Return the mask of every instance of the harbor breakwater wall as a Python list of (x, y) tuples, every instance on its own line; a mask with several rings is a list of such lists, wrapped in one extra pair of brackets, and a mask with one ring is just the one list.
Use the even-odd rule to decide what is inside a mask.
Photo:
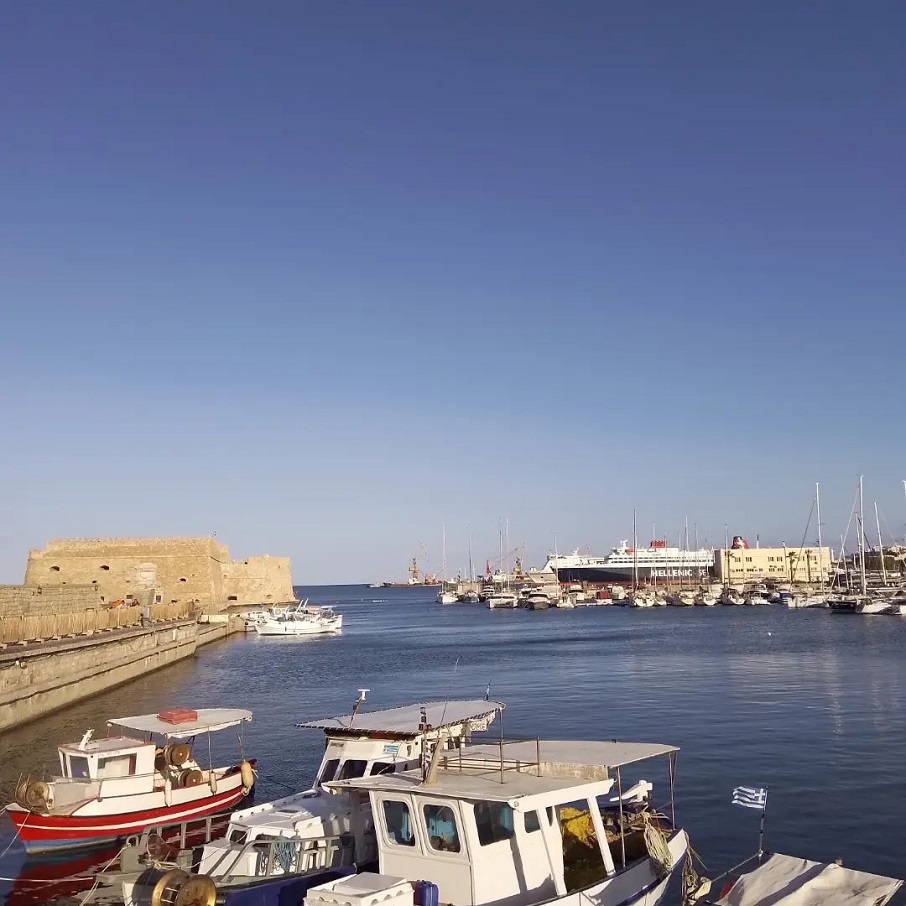
[(179, 620), (143, 628), (125, 629), (83, 637), (62, 639), (22, 648), (11, 646), (0, 652), (0, 731), (24, 723), (193, 655), (199, 646), (224, 638), (242, 628), (241, 620), (231, 620), (210, 624), (200, 624), (192, 620)]

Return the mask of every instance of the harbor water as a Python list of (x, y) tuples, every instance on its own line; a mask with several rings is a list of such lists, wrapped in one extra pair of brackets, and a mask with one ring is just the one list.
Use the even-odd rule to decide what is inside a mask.
[[(739, 784), (769, 787), (766, 847), (824, 861), (840, 857), (850, 867), (897, 876), (903, 873), (898, 822), (905, 785), (901, 764), (906, 731), (906, 619), (886, 616), (833, 615), (826, 610), (788, 610), (782, 606), (641, 609), (598, 607), (543, 611), (489, 610), (481, 605), (436, 605), (432, 588), (370, 589), (359, 585), (298, 589), (314, 603), (334, 604), (345, 619), (341, 636), (319, 639), (238, 637), (200, 649), (197, 656), (4, 735), (0, 785), (6, 803), (21, 772), (55, 766), (57, 742), (77, 740), (89, 726), (102, 734), (105, 718), (156, 711), (166, 706), (251, 708), (255, 719), (243, 732), (244, 752), (259, 759), (258, 799), (262, 801), (309, 786), (324, 744), (320, 733), (296, 729), (296, 722), (349, 711), (359, 688), (369, 688), (368, 707), (390, 706), (415, 700), (483, 697), (489, 684), (491, 697), (507, 703), (502, 730), (507, 737), (634, 739), (678, 744), (677, 818), (712, 875), (755, 851), (759, 813), (730, 805), (732, 789)], [(214, 736), (213, 759), (231, 760), (238, 752), (233, 731)], [(0, 861), (5, 877), (26, 871), (37, 877), (12, 844)], [(660, 764), (652, 775), (656, 800), (663, 801), (666, 784)], [(0, 849), (10, 844), (10, 828), (5, 818)], [(7, 881), (13, 903), (23, 890)]]

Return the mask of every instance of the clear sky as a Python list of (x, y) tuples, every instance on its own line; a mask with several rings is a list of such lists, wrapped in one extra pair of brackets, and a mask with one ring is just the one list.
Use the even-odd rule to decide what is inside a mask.
[(547, 548), (605, 550), (630, 534), (634, 507), (645, 542), (652, 523), (675, 539), (687, 516), (703, 541), (721, 542), (724, 530), (798, 545), (820, 480), (826, 538), (840, 538), (860, 472), (892, 535), (906, 531), (903, 361), (906, 342), (906, 6), (902, 2), (736, 2), (178, 3), (7, 3), (0, 39), (0, 402), (0, 581), (21, 582), (27, 550), (55, 537), (216, 534), (235, 554), (291, 554), (297, 584), (403, 578), (410, 556), (439, 571), (443, 522), (451, 572), (466, 564), (469, 526), (476, 563), (497, 554), (499, 519), (509, 518), (510, 540), (539, 565)]

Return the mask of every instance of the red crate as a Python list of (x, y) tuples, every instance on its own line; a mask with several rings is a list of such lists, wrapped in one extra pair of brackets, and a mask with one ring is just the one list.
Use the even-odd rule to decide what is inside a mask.
[(196, 721), (198, 717), (197, 711), (183, 708), (171, 708), (158, 713), (158, 719), (165, 722), (175, 725), (179, 725)]

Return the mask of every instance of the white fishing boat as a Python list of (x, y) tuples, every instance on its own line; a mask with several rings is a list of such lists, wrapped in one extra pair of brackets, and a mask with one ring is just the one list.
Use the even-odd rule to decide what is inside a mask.
[(445, 605), (458, 603), (460, 599), (454, 590), (442, 588), (438, 593), (436, 597), (436, 602)]
[[(329, 782), (328, 788), (368, 797), (373, 818), (380, 874), (359, 873), (357, 882), (372, 894), (375, 902), (396, 901), (396, 890), (412, 906), (410, 882), (423, 881), (436, 886), (437, 902), (448, 904), (535, 906), (628, 906), (658, 903), (689, 849), (687, 834), (673, 824), (673, 782), (676, 747), (651, 743), (529, 740), (514, 742), (501, 741), (454, 750), (440, 750), (417, 770)], [(664, 758), (670, 785), (663, 811), (655, 807), (652, 782), (643, 779), (624, 789), (621, 774), (626, 767), (638, 775), (641, 763)]]
[[(371, 861), (377, 858), (373, 819), (366, 803), (325, 787), (332, 781), (403, 771), (418, 766), (436, 750), (456, 749), (466, 743), (473, 732), (486, 729), (506, 705), (489, 700), (456, 700), (420, 703), (368, 712), (359, 710), (368, 690), (362, 690), (350, 714), (298, 724), (301, 728), (322, 730), (325, 735), (325, 749), (311, 789), (232, 813), (225, 838), (208, 843), (203, 849), (199, 872), (223, 881), (309, 871)], [(355, 822), (360, 834), (353, 842), (348, 839)]]
[(335, 613), (332, 608), (325, 606), (314, 606), (304, 603), (295, 608), (290, 608), (282, 612), (268, 614), (253, 624), (254, 631), (260, 636), (301, 636), (339, 633), (342, 628), (343, 616)]
[[(197, 711), (179, 708), (107, 721), (112, 734), (95, 740), (90, 729), (79, 742), (59, 745), (60, 774), (21, 777), (16, 789), (16, 801), (6, 807), (18, 836), (29, 853), (88, 847), (121, 839), (152, 826), (170, 825), (226, 811), (247, 795), (254, 784), (253, 762), (242, 760), (226, 767), (202, 766), (199, 744), (193, 749), (197, 737), (234, 727), (253, 719), (250, 711), (234, 709), (202, 709)], [(165, 745), (157, 747), (154, 737), (158, 737)]]

